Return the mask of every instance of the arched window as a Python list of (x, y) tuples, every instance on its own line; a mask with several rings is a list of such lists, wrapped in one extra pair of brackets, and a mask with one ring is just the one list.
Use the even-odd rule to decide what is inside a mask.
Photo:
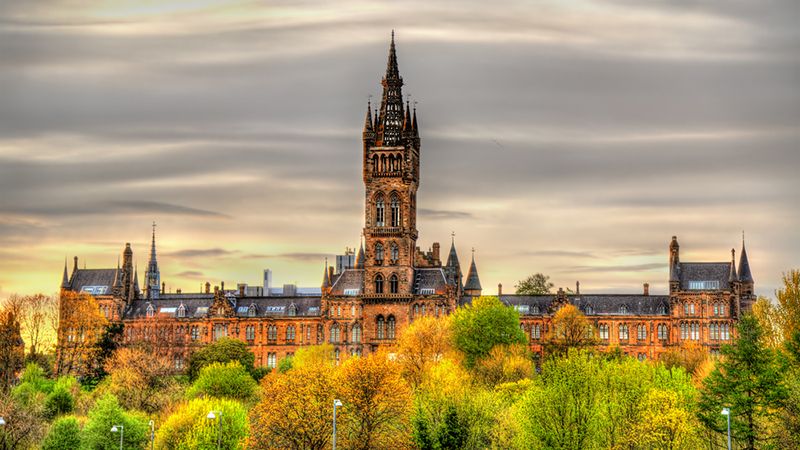
[(628, 325), (624, 324), (620, 324), (622, 325), (619, 325), (619, 339), (622, 340), (628, 340), (629, 338), (629, 330)]
[(400, 203), (398, 195), (395, 193), (393, 193), (390, 200), (391, 214), (391, 227), (400, 227)]
[(338, 324), (334, 323), (335, 324), (331, 325), (330, 332), (330, 342), (333, 343), (339, 343), (340, 341), (340, 330)]
[(382, 194), (379, 194), (376, 198), (376, 203), (375, 201), (376, 206), (375, 225), (379, 227), (384, 226), (385, 220), (385, 209), (384, 198)]
[(390, 246), (390, 260), (391, 264), (397, 264), (397, 263), (399, 259), (399, 249), (398, 245), (394, 242), (392, 242)]
[(376, 264), (381, 265), (384, 259), (384, 249), (383, 245), (379, 242), (375, 244), (375, 256)]
[(295, 326), (293, 325), (289, 325), (286, 329), (286, 340), (289, 341), (294, 341), (296, 333), (295, 332)]
[(186, 314), (186, 310), (184, 305), (182, 304), (180, 304), (177, 310), (177, 317), (180, 318), (185, 318)]
[(379, 159), (378, 155), (374, 155), (372, 159), (373, 163), (373, 173), (375, 173), (379, 172), (380, 167), (379, 166)]
[(691, 339), (696, 341), (700, 340), (699, 324), (695, 322), (691, 324), (691, 330), (690, 328), (691, 334)]
[(540, 310), (538, 306), (533, 306), (532, 311), (531, 313), (535, 315), (538, 314), (540, 314)]
[(418, 316), (420, 311), (419, 308), (419, 304), (415, 304), (414, 307), (414, 311), (413, 315), (416, 316)]
[(377, 339), (384, 339), (385, 331), (385, 324), (383, 316), (379, 315), (376, 320), (376, 331)]
[(293, 303), (289, 305), (287, 314), (289, 315), (287, 316), (296, 316), (297, 314), (297, 308), (295, 304)]
[(531, 338), (535, 340), (537, 340), (541, 338), (541, 328), (540, 324), (533, 324), (531, 327)]
[(659, 324), (657, 328), (658, 335), (658, 339), (661, 340), (667, 340), (668, 338), (668, 330), (666, 325), (664, 324)]
[(398, 293), (399, 285), (398, 281), (398, 277), (396, 274), (392, 274), (389, 281), (390, 287), (390, 293), (394, 294)]
[(680, 323), (680, 330), (681, 340), (688, 340), (689, 336), (688, 328), (688, 324), (684, 323)]
[(361, 343), (362, 336), (362, 332), (361, 327), (359, 324), (354, 324), (351, 331), (351, 341), (354, 343)]
[(395, 339), (395, 324), (396, 322), (394, 316), (389, 316), (387, 322), (387, 338), (390, 339)]
[(248, 317), (255, 317), (256, 315), (256, 308), (255, 304), (251, 304), (248, 309), (248, 314), (247, 312)]
[(646, 325), (642, 324), (639, 324), (637, 328), (637, 339), (640, 340), (646, 340), (647, 338), (647, 332)]
[(269, 325), (268, 330), (268, 339), (269, 341), (273, 341), (277, 340), (277, 326), (275, 325)]
[(599, 326), (599, 330), (600, 338), (603, 340), (608, 340), (609, 338), (609, 326), (606, 324), (600, 324)]

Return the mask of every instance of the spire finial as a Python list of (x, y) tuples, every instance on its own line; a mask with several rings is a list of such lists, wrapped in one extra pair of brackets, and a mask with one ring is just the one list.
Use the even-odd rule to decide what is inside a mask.
[(455, 245), (454, 244), (455, 231), (454, 233), (454, 231), (451, 231), (451, 244)]

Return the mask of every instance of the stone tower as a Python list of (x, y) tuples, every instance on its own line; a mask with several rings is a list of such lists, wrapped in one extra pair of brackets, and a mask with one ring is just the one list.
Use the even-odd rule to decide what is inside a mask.
[(413, 291), (414, 260), (418, 231), (416, 227), (416, 196), (419, 184), (420, 144), (415, 111), (411, 112), (408, 102), (404, 105), (402, 97), (403, 80), (399, 73), (393, 32), (386, 71), (382, 80), (383, 92), (380, 107), (373, 115), (372, 106), (368, 104), (363, 133), (363, 178), (365, 186), (365, 214), (364, 295), (411, 295)]

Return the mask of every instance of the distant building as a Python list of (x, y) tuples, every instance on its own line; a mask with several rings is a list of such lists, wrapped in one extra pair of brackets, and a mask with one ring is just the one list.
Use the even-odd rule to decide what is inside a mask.
[[(417, 191), (420, 180), (420, 139), (416, 108), (401, 100), (403, 82), (398, 69), (395, 44), (392, 37), (380, 106), (376, 111), (368, 103), (362, 135), (362, 174), (365, 191), (363, 242), (356, 253), (350, 250), (336, 257), (336, 267), (325, 267), (320, 288), (301, 288), (289, 283), (274, 289), (270, 269), (263, 270), (263, 286), (238, 285), (236, 290), (225, 290), (223, 282), (212, 290), (209, 282), (202, 293), (165, 293), (158, 270), (154, 230), (144, 295), (140, 290), (129, 243), (124, 248), (121, 268), (78, 270), (76, 257), (71, 276), (64, 267), (62, 290), (93, 293), (109, 320), (125, 324), (124, 343), (130, 345), (146, 343), (173, 357), (176, 369), (182, 368), (189, 353), (226, 335), (245, 341), (256, 355), (256, 364), (274, 368), (279, 359), (293, 354), (300, 347), (328, 342), (334, 345), (336, 358), (343, 352), (357, 356), (394, 344), (399, 333), (417, 317), (448, 315), (483, 292), (473, 253), (465, 282), (453, 240), (444, 265), (437, 242), (424, 252), (417, 245)], [(691, 341), (714, 351), (732, 338), (733, 324), (752, 305), (754, 284), (744, 244), (737, 269), (734, 262), (680, 262), (677, 238), (673, 237), (669, 247), (669, 295), (650, 295), (647, 285), (640, 294), (602, 295), (560, 292), (536, 296), (500, 295), (501, 300), (518, 311), (532, 351), (543, 352), (541, 342), (550, 329), (553, 315), (562, 305), (574, 304), (589, 318), (603, 347), (619, 346), (625, 352), (640, 358), (656, 358), (669, 348)]]

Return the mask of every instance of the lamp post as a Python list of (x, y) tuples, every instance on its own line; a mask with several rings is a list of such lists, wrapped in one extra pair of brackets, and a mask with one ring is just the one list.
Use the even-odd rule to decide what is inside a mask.
[(150, 433), (151, 446), (151, 450), (154, 450), (154, 421), (150, 419), (149, 423), (151, 434)]
[(333, 433), (332, 450), (336, 450), (336, 415), (337, 407), (341, 407), (342, 406), (342, 402), (338, 399), (334, 399), (333, 404)]
[(111, 432), (115, 433), (118, 432), (120, 433), (120, 450), (123, 450), (124, 429), (124, 425), (115, 425), (111, 427)]
[(210, 411), (207, 416), (207, 419), (212, 420), (216, 419), (218, 423), (218, 447), (217, 445), (218, 450), (221, 449), (221, 418), (222, 412), (220, 411)]
[(731, 450), (731, 436), (730, 415), (730, 409), (726, 407), (724, 407), (721, 412), (721, 414), (726, 416), (727, 418), (727, 446), (728, 450)]
[[(5, 428), (6, 424), (4, 417), (0, 416), (0, 428)], [(3, 448), (6, 448), (7, 442), (7, 437), (5, 431), (3, 434)]]

